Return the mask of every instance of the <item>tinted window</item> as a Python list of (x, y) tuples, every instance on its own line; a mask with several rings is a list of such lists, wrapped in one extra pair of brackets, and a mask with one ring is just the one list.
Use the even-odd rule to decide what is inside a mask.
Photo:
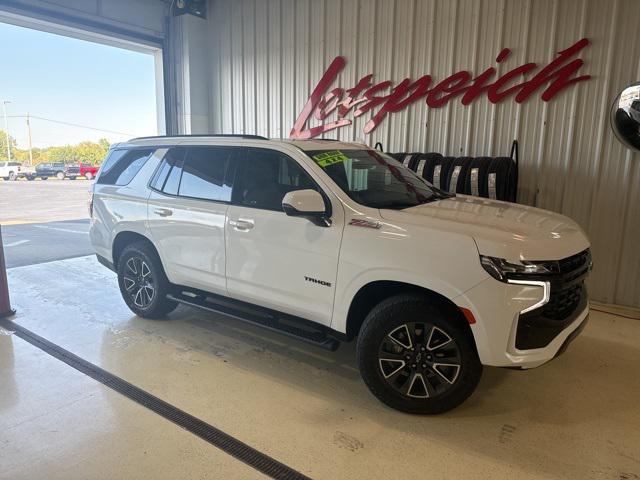
[(318, 187), (298, 163), (283, 153), (274, 150), (249, 148), (244, 162), (236, 193), (236, 202), (249, 207), (272, 210), (282, 211), (282, 200), (285, 194), (290, 191), (306, 189), (318, 190)]
[(449, 197), (449, 194), (441, 191), (418, 176), (412, 171), (391, 157), (373, 150), (320, 150), (306, 152), (343, 191), (352, 199), (360, 204), (374, 208), (397, 209), (403, 209)]
[(179, 196), (221, 201), (231, 201), (231, 180), (227, 174), (230, 160), (233, 149), (221, 147), (187, 147), (179, 189)]
[(153, 151), (150, 149), (136, 149), (134, 150), (115, 150), (111, 151), (103, 165), (101, 174), (97, 181), (98, 184), (119, 185), (127, 185), (135, 176), (145, 163)]
[(167, 152), (160, 166), (157, 170), (150, 184), (151, 187), (162, 192), (173, 195), (177, 195), (180, 182), (182, 165), (185, 149), (180, 147), (174, 147)]

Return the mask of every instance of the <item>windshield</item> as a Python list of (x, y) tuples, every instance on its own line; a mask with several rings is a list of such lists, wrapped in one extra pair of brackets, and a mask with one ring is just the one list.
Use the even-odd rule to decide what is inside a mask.
[(404, 209), (448, 197), (453, 196), (438, 189), (391, 157), (381, 152), (367, 149), (361, 150), (315, 150), (306, 152), (331, 178), (350, 198), (362, 205), (374, 208), (387, 209)]

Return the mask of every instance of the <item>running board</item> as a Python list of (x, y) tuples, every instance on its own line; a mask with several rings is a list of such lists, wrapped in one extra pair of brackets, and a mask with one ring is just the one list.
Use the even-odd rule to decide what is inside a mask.
[[(328, 328), (323, 329), (309, 321), (304, 319), (232, 299), (204, 292), (195, 292), (191, 289), (181, 289), (177, 287), (173, 293), (168, 294), (167, 298), (176, 302), (244, 321), (253, 325), (277, 332), (330, 351), (336, 351), (340, 345), (339, 341), (327, 334)], [(305, 324), (308, 328), (302, 328), (295, 324)]]

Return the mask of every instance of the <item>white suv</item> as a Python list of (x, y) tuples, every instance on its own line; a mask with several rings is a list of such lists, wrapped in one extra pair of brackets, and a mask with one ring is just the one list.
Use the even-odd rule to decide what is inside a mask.
[(588, 306), (584, 281), (591, 267), (588, 239), (575, 222), (561, 215), (526, 206), (442, 192), (387, 155), (360, 144), (310, 140), (302, 141), (269, 140), (261, 137), (216, 135), (142, 138), (112, 147), (102, 166), (93, 189), (90, 237), (100, 262), (116, 271), (124, 300), (134, 313), (145, 318), (163, 317), (181, 303), (233, 316), (334, 351), (341, 341), (357, 340), (357, 361), (364, 381), (379, 399), (394, 408), (412, 413), (439, 413), (458, 406), (473, 392), (481, 376), (482, 365), (528, 368), (539, 366), (556, 356), (587, 322)]

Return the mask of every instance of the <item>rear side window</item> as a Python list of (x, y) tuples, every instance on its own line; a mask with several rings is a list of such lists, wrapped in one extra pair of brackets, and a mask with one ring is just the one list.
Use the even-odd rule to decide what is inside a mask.
[(153, 149), (141, 149), (125, 150), (113, 150), (104, 161), (101, 173), (97, 181), (98, 184), (115, 185), (121, 186), (126, 185), (132, 180), (146, 162), (153, 152)]
[(187, 147), (178, 194), (185, 197), (227, 202), (231, 201), (232, 181), (230, 173), (230, 160), (234, 149), (223, 147)]
[(150, 183), (150, 187), (161, 192), (172, 195), (177, 195), (182, 171), (182, 165), (185, 153), (185, 149), (181, 147), (173, 147), (166, 154)]

